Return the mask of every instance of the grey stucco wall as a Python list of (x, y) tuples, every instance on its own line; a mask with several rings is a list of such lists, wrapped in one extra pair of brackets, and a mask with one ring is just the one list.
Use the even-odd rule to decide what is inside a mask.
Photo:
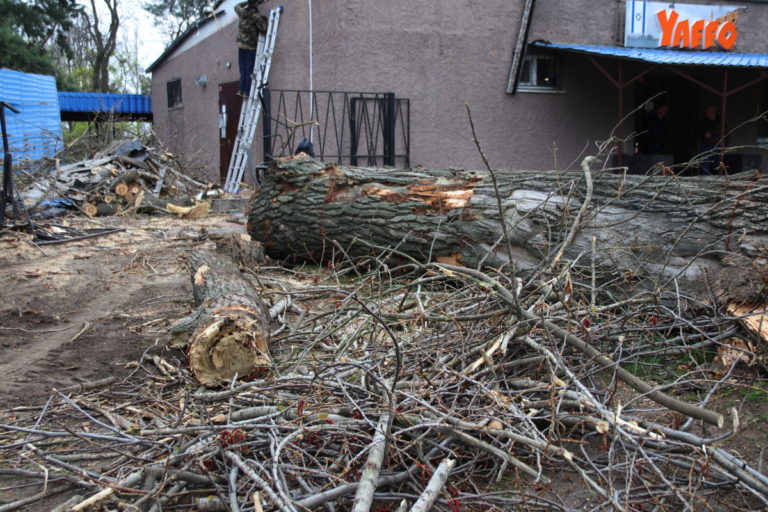
[[(219, 137), (218, 122), (219, 84), (239, 80), (237, 49), (233, 43), (236, 31), (236, 23), (228, 26), (191, 50), (166, 61), (153, 73), (152, 86), (154, 125), (158, 139), (169, 150), (177, 155), (189, 173), (214, 182), (219, 182)], [(182, 89), (182, 106), (168, 109), (166, 88), (168, 81), (181, 79)], [(194, 82), (203, 74), (209, 79), (206, 87), (201, 87)]]
[[(423, 166), (481, 168), (483, 164), (471, 137), (464, 103), (469, 104), (483, 148), (494, 167), (546, 169), (576, 165), (585, 151), (593, 151), (594, 143), (609, 136), (617, 120), (617, 91), (582, 55), (562, 54), (564, 90), (557, 93), (519, 93), (511, 96), (505, 92), (522, 10), (523, 0), (445, 0), (438, 2), (423, 0), (381, 2), (372, 0), (325, 0), (313, 2), (314, 86), (316, 90), (371, 91), (391, 92), (411, 100), (411, 164)], [(184, 54), (164, 63), (152, 76), (157, 134), (172, 148), (194, 155), (213, 180), (218, 175), (217, 83), (237, 80), (237, 58), (232, 25)], [(544, 39), (556, 42), (615, 45), (617, 17), (624, 3), (612, 0), (538, 0), (528, 40)], [(305, 89), (309, 86), (308, 10), (306, 1), (285, 2), (269, 85), (274, 88)], [(740, 38), (736, 50), (744, 52), (768, 52), (768, 33), (760, 28), (760, 20), (768, 20), (768, 5), (749, 3), (749, 9), (739, 22)], [(181, 76), (184, 86), (184, 108), (177, 112), (164, 109), (166, 81)], [(209, 86), (202, 90), (191, 82), (203, 72), (208, 76)], [(625, 98), (627, 110), (633, 106), (629, 89)], [(280, 2), (272, 0), (265, 7), (271, 8)], [(745, 2), (718, 2), (744, 6)], [(224, 67), (226, 61), (232, 62), (231, 70)]]
[[(500, 0), (398, 1), (385, 3), (362, 0), (333, 0), (313, 4), (314, 62), (314, 84), (316, 89), (341, 90), (386, 91), (411, 100), (411, 163), (431, 167), (449, 167), (482, 168), (483, 163), (472, 139), (465, 104), (469, 104), (483, 148), (493, 166), (517, 168), (549, 168), (553, 162), (553, 146), (557, 147), (560, 161), (572, 161), (590, 141), (607, 135), (604, 114), (588, 108), (583, 99), (601, 100), (613, 93), (607, 87), (585, 88), (570, 79), (564, 92), (555, 94), (523, 93), (513, 96), (505, 92), (523, 3)], [(289, 5), (284, 16), (271, 82), (276, 87), (305, 89), (309, 76), (305, 2)], [(562, 131), (563, 119), (577, 123)], [(594, 70), (581, 71), (573, 66), (575, 73), (594, 75)], [(569, 100), (575, 97), (583, 103), (575, 104)], [(300, 30), (285, 29), (293, 25)]]

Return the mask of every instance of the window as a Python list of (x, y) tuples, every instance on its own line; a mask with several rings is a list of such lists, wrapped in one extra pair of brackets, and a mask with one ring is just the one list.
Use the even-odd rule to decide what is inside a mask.
[(535, 55), (526, 55), (520, 75), (519, 86), (519, 91), (538, 92), (557, 92), (562, 90), (562, 86), (560, 72), (560, 64), (558, 58), (553, 56)]
[(182, 106), (182, 96), (181, 79), (175, 79), (167, 82), (167, 97), (168, 109)]

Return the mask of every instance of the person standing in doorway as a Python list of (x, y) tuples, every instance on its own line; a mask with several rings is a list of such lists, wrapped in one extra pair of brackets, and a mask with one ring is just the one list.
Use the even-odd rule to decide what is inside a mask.
[(669, 106), (665, 103), (660, 103), (654, 108), (649, 117), (647, 123), (647, 136), (648, 144), (647, 153), (655, 155), (670, 154), (670, 146), (668, 133), (667, 116), (669, 113)]
[(721, 153), (718, 147), (724, 142), (721, 119), (718, 113), (717, 105), (710, 104), (706, 107), (704, 116), (699, 122), (699, 152), (702, 159), (700, 166), (700, 173), (706, 175), (717, 174), (721, 165)]
[(237, 38), (238, 54), (240, 76), (239, 95), (246, 98), (249, 94), (252, 81), (251, 77), (254, 68), (259, 35), (265, 33), (267, 29), (267, 18), (258, 12), (258, 6), (267, 0), (249, 0), (235, 5), (235, 11), (239, 19)]

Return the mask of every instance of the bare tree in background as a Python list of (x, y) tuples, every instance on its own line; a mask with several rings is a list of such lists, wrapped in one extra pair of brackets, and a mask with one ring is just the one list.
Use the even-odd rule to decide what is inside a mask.
[(86, 27), (93, 45), (94, 56), (93, 54), (91, 87), (95, 92), (110, 92), (110, 81), (109, 68), (110, 60), (115, 53), (117, 46), (117, 38), (120, 21), (118, 10), (118, 0), (103, 0), (108, 12), (109, 21), (106, 31), (102, 31), (96, 0), (90, 0), (90, 11), (86, 13)]

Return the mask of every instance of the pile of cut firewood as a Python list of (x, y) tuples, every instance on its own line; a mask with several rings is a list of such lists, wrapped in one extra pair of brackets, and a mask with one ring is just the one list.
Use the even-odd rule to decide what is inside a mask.
[(28, 206), (44, 208), (54, 206), (81, 209), (88, 217), (130, 213), (166, 213), (186, 215), (199, 211), (198, 203), (205, 198), (218, 195), (220, 191), (210, 185), (188, 176), (175, 164), (172, 155), (145, 147), (138, 140), (117, 142), (88, 159), (65, 165), (57, 164), (55, 170), (37, 179), (20, 195)]

